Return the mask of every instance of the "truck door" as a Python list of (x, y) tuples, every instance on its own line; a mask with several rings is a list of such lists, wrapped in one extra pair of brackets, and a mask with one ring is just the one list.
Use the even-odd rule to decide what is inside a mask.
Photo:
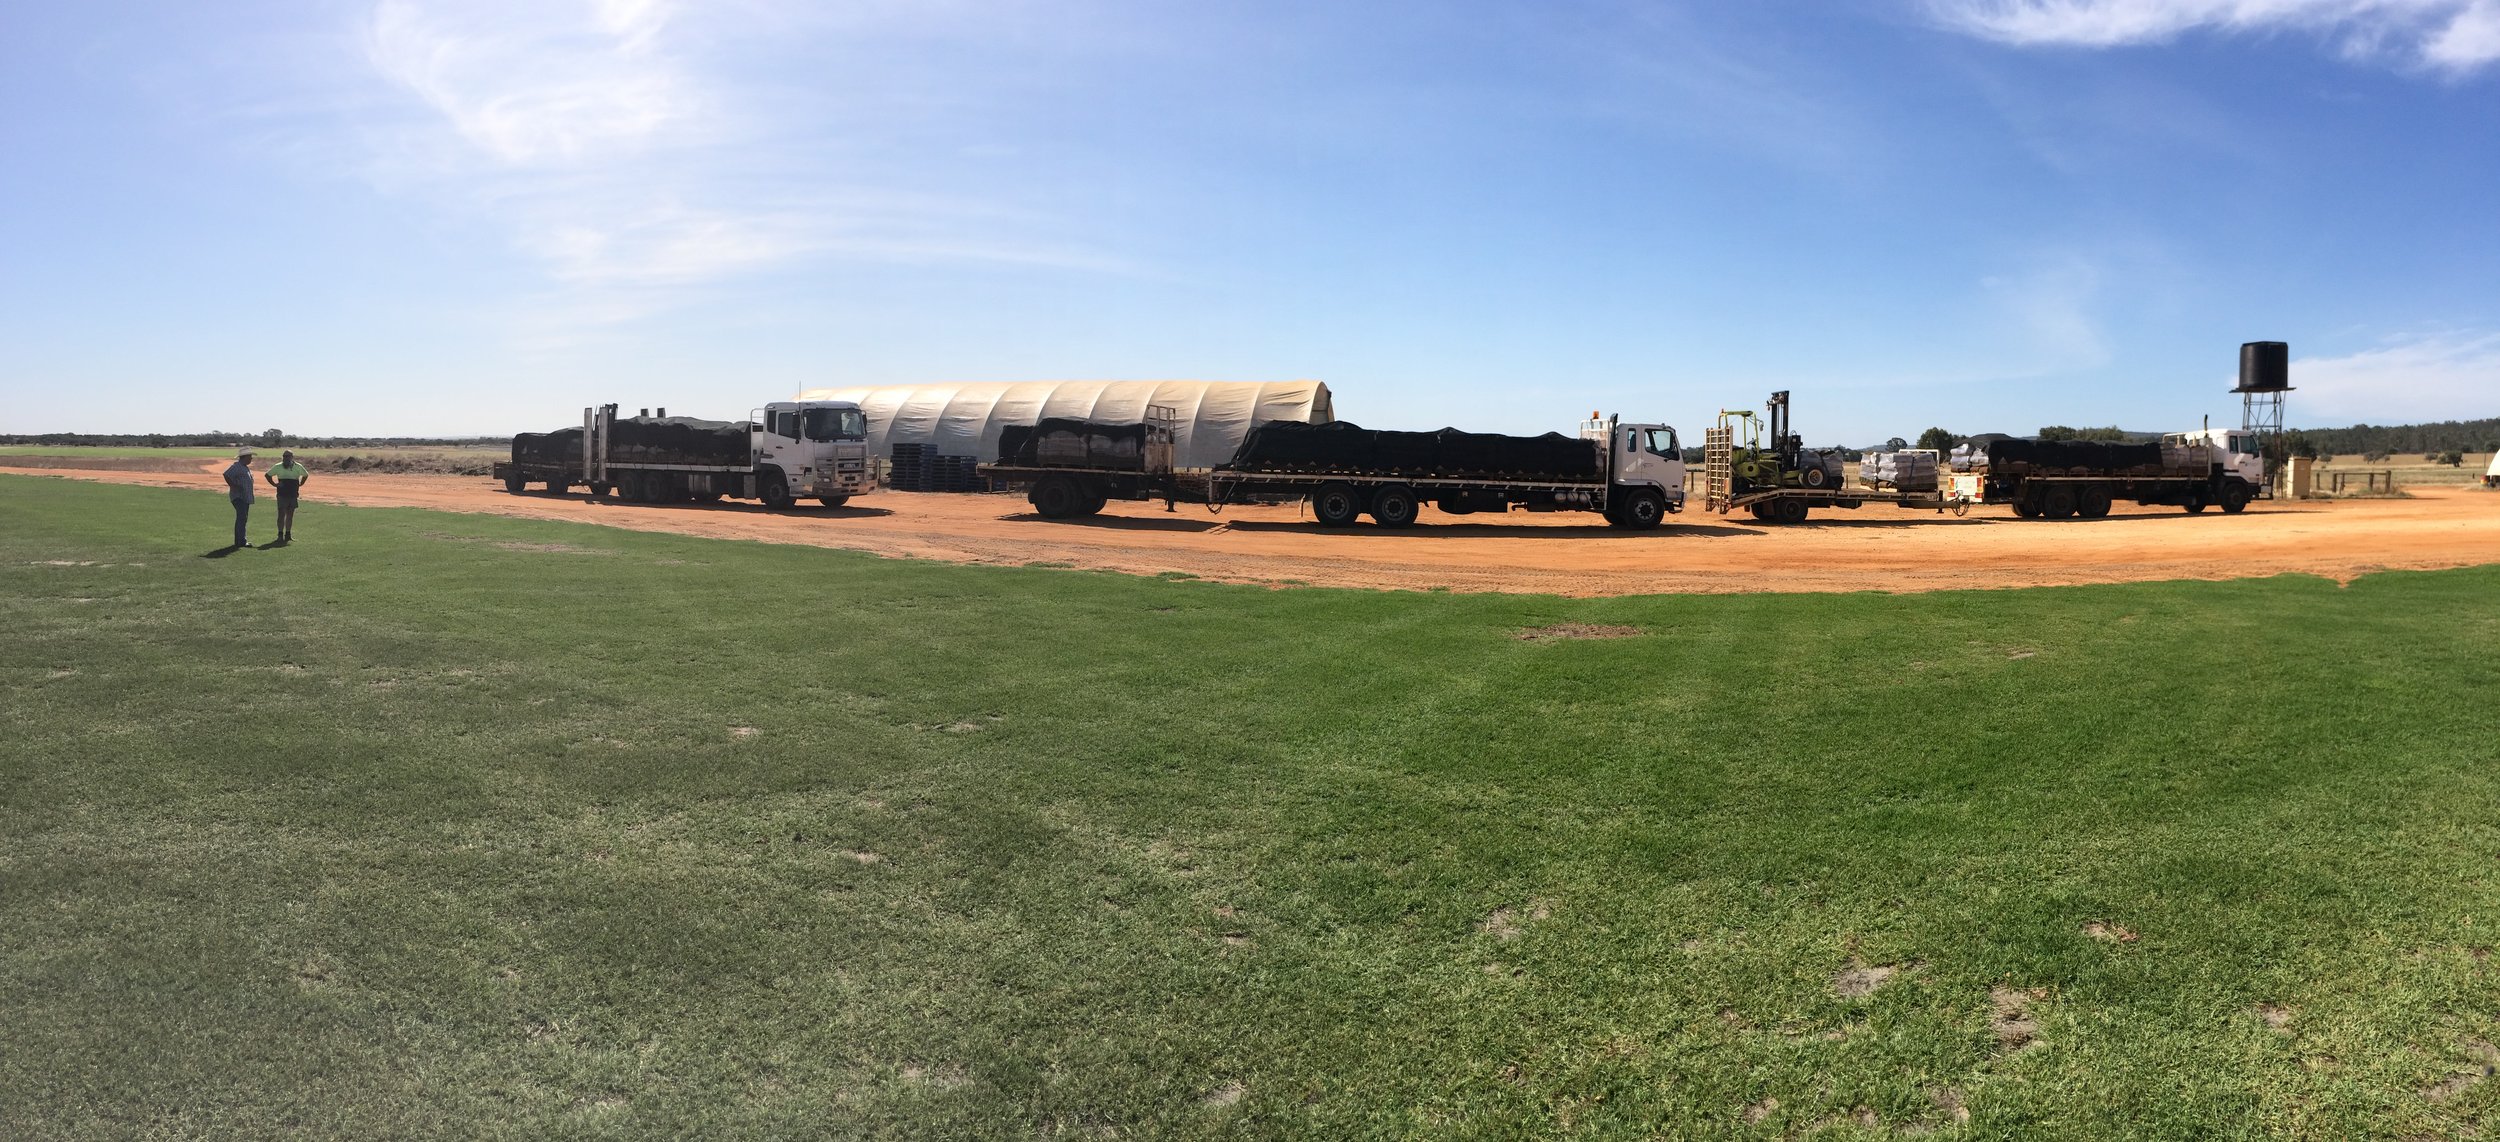
[(1634, 425), (1620, 428), (1617, 432), (1614, 481), (1619, 484), (1655, 486), (1664, 493), (1671, 504), (1680, 504), (1684, 497), (1685, 470), (1677, 434), (1672, 427), (1660, 425)]
[(780, 466), (787, 475), (794, 478), (808, 465), (802, 452), (800, 414), (796, 406), (784, 405), (767, 405), (757, 419), (754, 434), (755, 461), (758, 465), (773, 464)]

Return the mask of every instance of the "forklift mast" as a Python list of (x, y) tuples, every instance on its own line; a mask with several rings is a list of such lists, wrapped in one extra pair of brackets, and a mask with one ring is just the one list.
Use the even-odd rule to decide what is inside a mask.
[(1797, 467), (1802, 446), (1801, 438), (1790, 434), (1789, 391), (1781, 390), (1771, 394), (1766, 404), (1770, 427), (1770, 449), (1777, 456), (1782, 470), (1792, 470)]

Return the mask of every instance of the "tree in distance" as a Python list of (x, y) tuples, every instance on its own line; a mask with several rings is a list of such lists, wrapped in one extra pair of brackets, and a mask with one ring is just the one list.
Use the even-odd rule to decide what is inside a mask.
[(1908, 442), (1903, 437), (1895, 436), (1887, 439), (1883, 447), (1886, 451), (1898, 451), (1909, 447)]
[(2127, 434), (2115, 426), (2079, 429), (2061, 425), (2041, 427), (2037, 438), (2043, 441), (2075, 441), (2124, 442)]
[(1923, 432), (1917, 440), (1915, 448), (1947, 452), (1966, 439), (1940, 427), (1931, 427)]

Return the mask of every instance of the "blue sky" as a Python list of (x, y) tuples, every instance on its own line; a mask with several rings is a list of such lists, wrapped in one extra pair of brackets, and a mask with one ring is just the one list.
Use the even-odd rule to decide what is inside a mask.
[(0, 432), (284, 429), (301, 433), (498, 433), (567, 422), (600, 400), (727, 417), (804, 387), (855, 383), (1076, 378), (1324, 379), (1345, 417), (1386, 427), (1562, 428), (1593, 407), (1697, 430), (1717, 411), (1787, 387), (1812, 442), (2110, 423), (2164, 429), (2237, 419), (2228, 389), (2241, 340), (2293, 343), (2296, 425), (2500, 415), (2500, 0), (1539, 0), (1193, 3), (986, 0), (475, 2), (456, 1), (0, 4)]

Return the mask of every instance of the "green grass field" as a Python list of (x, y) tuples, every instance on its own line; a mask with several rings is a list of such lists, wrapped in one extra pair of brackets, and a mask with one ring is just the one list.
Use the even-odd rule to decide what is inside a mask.
[[(230, 522), (214, 494), (0, 478), (0, 1137), (1436, 1137), (2452, 1138), (2500, 1120), (2500, 972), (2488, 958), (2500, 935), (2500, 570), (1922, 595), (1547, 598), (1246, 588), (1060, 570), (959, 568), (843, 553), (411, 510), (305, 507), (297, 546), (207, 559)], [(1638, 628), (1632, 638), (1520, 638), (1562, 623)]]

